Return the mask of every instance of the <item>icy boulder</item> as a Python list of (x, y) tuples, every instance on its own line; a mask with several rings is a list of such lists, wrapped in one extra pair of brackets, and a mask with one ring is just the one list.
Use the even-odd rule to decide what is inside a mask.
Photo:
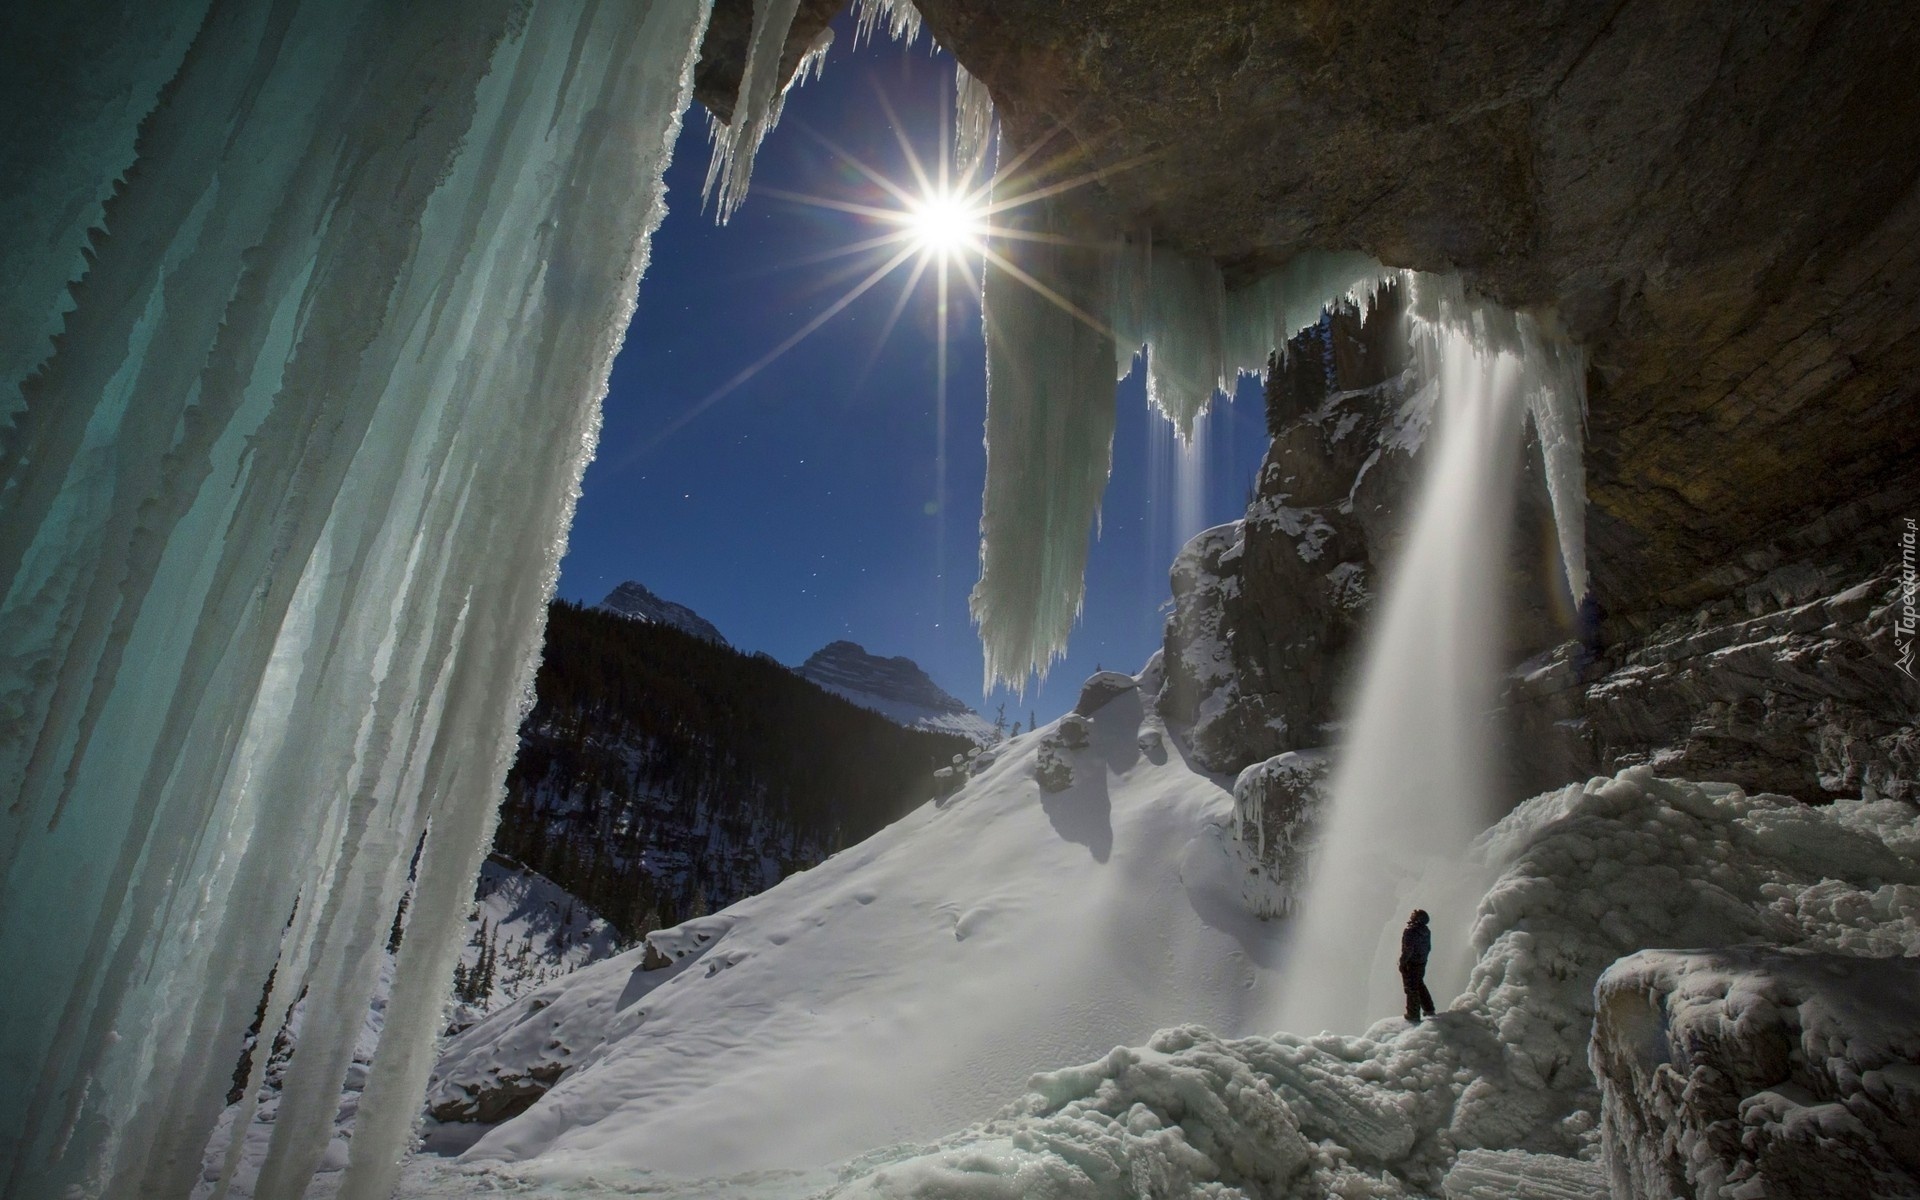
[(1331, 762), (1322, 751), (1285, 752), (1241, 771), (1234, 786), (1233, 846), (1244, 867), (1241, 893), (1249, 908), (1264, 918), (1289, 914), (1304, 887), (1308, 855), (1325, 798), (1323, 790)]
[(1920, 1196), (1920, 1008), (1920, 958), (1866, 958), (1769, 947), (1737, 947), (1710, 951), (1645, 951), (1614, 964), (1599, 980), (1591, 1063), (1602, 1088), (1603, 1142), (1615, 1196), (1658, 1200), (1681, 1194), (1707, 1200), (1810, 1200), (1822, 1196)]

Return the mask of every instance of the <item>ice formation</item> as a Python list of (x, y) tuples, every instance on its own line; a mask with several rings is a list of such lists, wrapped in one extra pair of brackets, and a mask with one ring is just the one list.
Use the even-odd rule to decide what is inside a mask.
[[(1115, 418), (1114, 341), (1099, 318), (1108, 284), (1100, 251), (1039, 238), (1006, 242), (1001, 261), (987, 263), (982, 304), (987, 336), (986, 482), (981, 523), (981, 576), (970, 597), (971, 618), (979, 625), (989, 690), (997, 678), (1019, 686), (1036, 673), (1042, 678), (1063, 647), (1083, 602), (1088, 541), (1110, 471)], [(1061, 233), (1051, 200), (1028, 206), (1029, 231), (1048, 238)]]
[(956, 96), (954, 158), (956, 169), (963, 182), (982, 178), (992, 146), (994, 127), (993, 101), (984, 83), (956, 63), (955, 72)]
[(922, 29), (922, 18), (910, 0), (855, 0), (856, 22), (855, 45), (871, 39), (876, 30), (883, 28), (892, 40), (910, 45), (917, 40)]
[[(381, 1049), (368, 1078), (345, 1194), (384, 1196), (407, 1140), (527, 685), (540, 622), (612, 356), (630, 315), (707, 7), (696, 0), (599, 7), (547, 2), (422, 6), (308, 1), (278, 5), (149, 5), (104, 65), (113, 102), (48, 114), (29, 208), (83, 213), (33, 270), (5, 279), (9, 309), (47, 303), (46, 281), (63, 272), (71, 299), (0, 434), (0, 613), (7, 726), (0, 762), (18, 788), (0, 844), (4, 930), (5, 1191), (13, 1195), (186, 1195), (271, 968), (270, 1029), (304, 990), (302, 1047), (287, 1072), (261, 1190), (295, 1196), (322, 1152), (414, 846), (426, 838)], [(143, 82), (123, 93), (126, 61)]]

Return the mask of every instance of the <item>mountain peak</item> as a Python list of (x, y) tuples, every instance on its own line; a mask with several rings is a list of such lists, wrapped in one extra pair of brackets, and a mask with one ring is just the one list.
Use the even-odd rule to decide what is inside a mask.
[(626, 581), (617, 586), (602, 602), (600, 607), (630, 619), (667, 625), (697, 637), (723, 645), (731, 645), (714, 625), (686, 606), (663, 599), (636, 581)]
[(813, 654), (797, 669), (800, 676), (852, 702), (881, 713), (900, 724), (962, 734), (984, 743), (993, 740), (992, 727), (967, 705), (938, 686), (915, 661), (904, 656), (884, 657), (872, 654), (853, 641), (836, 640)]

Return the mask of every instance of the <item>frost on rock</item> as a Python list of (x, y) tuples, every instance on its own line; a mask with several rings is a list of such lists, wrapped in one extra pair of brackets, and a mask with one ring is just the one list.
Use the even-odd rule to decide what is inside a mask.
[[(130, 113), (126, 156), (87, 132), (102, 205), (50, 350), (0, 410), (0, 563), (0, 694), (13, 736), (0, 741), (0, 765), (16, 788), (3, 826), (0, 947), (12, 972), (4, 1003), (6, 1190), (18, 1195), (187, 1195), (271, 971), (263, 1028), (277, 1029), (304, 993), (300, 1047), (287, 1066), (260, 1192), (296, 1196), (324, 1156), (413, 850), (427, 834), (379, 1049), (368, 1067), (345, 1191), (384, 1196), (408, 1139), (530, 679), (542, 618), (613, 354), (629, 321), (705, 11), (693, 0), (598, 8), (567, 3), (339, 4), (299, 0), (273, 6), (164, 4), (129, 26), (181, 51), (151, 109)], [(35, 134), (59, 152), (69, 130), (55, 118)]]
[[(1465, 990), (1439, 1015), (1413, 1027), (1391, 1017), (1359, 1036), (1217, 1038), (1193, 1027), (1162, 1032), (1142, 1050), (1119, 1050), (1083, 1068), (1034, 1076), (1028, 1096), (995, 1119), (922, 1148), (880, 1152), (852, 1165), (838, 1197), (1052, 1194), (1130, 1200), (1165, 1180), (1183, 1195), (1536, 1197), (1540, 1200), (1595, 1200), (1605, 1193), (1599, 1169), (1601, 1093), (1587, 1062), (1596, 980), (1620, 956), (1650, 945), (1723, 946), (1762, 939), (1837, 955), (1892, 956), (1920, 951), (1920, 858), (1910, 805), (1842, 800), (1821, 808), (1717, 785), (1662, 780), (1639, 768), (1533, 798), (1483, 836), (1476, 847), (1497, 874), (1472, 923), (1471, 944), (1478, 957)], [(1863, 1047), (1854, 1096), (1883, 1104), (1909, 1083)], [(1809, 1023), (1815, 1058), (1836, 1061), (1837, 1025)], [(1466, 937), (1466, 921), (1439, 913), (1436, 940)], [(1768, 1099), (1766, 1113), (1789, 1113), (1784, 1099)], [(1850, 972), (1892, 971), (1892, 965), (1858, 964)]]
[(1661, 1200), (1678, 1193), (1710, 1200), (1816, 1200), (1832, 1196), (1920, 1196), (1920, 1010), (1920, 958), (1891, 956), (1876, 958), (1743, 946), (1711, 951), (1645, 951), (1617, 962), (1599, 981), (1591, 1064), (1601, 1084), (1605, 1157), (1615, 1196)]

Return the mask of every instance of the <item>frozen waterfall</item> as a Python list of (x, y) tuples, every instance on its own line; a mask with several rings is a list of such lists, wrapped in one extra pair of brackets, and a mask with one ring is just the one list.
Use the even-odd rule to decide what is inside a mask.
[[(1421, 369), (1440, 383), (1437, 441), (1430, 446), (1408, 531), (1372, 623), (1359, 692), (1338, 753), (1331, 794), (1288, 962), (1289, 990), (1279, 1021), (1287, 1029), (1348, 1031), (1401, 1010), (1396, 964), (1401, 920), (1416, 905), (1433, 911), (1436, 952), (1428, 973), (1431, 990), (1443, 1005), (1466, 980), (1472, 915), (1488, 881), (1469, 855), (1470, 842), (1497, 817), (1491, 788), (1492, 708), (1502, 661), (1507, 556), (1524, 423), (1531, 414), (1539, 433), (1560, 526), (1562, 546), (1580, 546), (1579, 524), (1561, 505), (1584, 505), (1583, 492), (1563, 498), (1563, 488), (1578, 485), (1578, 415), (1583, 407), (1584, 356), (1533, 318), (1465, 297), (1457, 280), (1412, 274), (1408, 279), (1410, 332)], [(1565, 565), (1570, 580), (1584, 580), (1584, 567), (1571, 555)], [(1553, 441), (1572, 422), (1572, 446)]]
[(0, 403), (0, 637), (4, 776), (15, 785), (0, 844), (3, 1189), (6, 1197), (187, 1195), (271, 968), (266, 1036), (304, 988), (309, 1012), (258, 1194), (297, 1196), (318, 1159), (414, 846), (426, 837), (382, 1047), (363, 1098), (346, 1194), (384, 1196), (414, 1121), (476, 867), (487, 845), (557, 561), (613, 353), (630, 314), (707, 10), (704, 0), (476, 0), (462, 5), (303, 0), (267, 5), (174, 0), (101, 21), (100, 5), (43, 6), (24, 21), (38, 44), (95, 53), (50, 69), (61, 94), (4, 133), (7, 182), (6, 369), (19, 397)]

